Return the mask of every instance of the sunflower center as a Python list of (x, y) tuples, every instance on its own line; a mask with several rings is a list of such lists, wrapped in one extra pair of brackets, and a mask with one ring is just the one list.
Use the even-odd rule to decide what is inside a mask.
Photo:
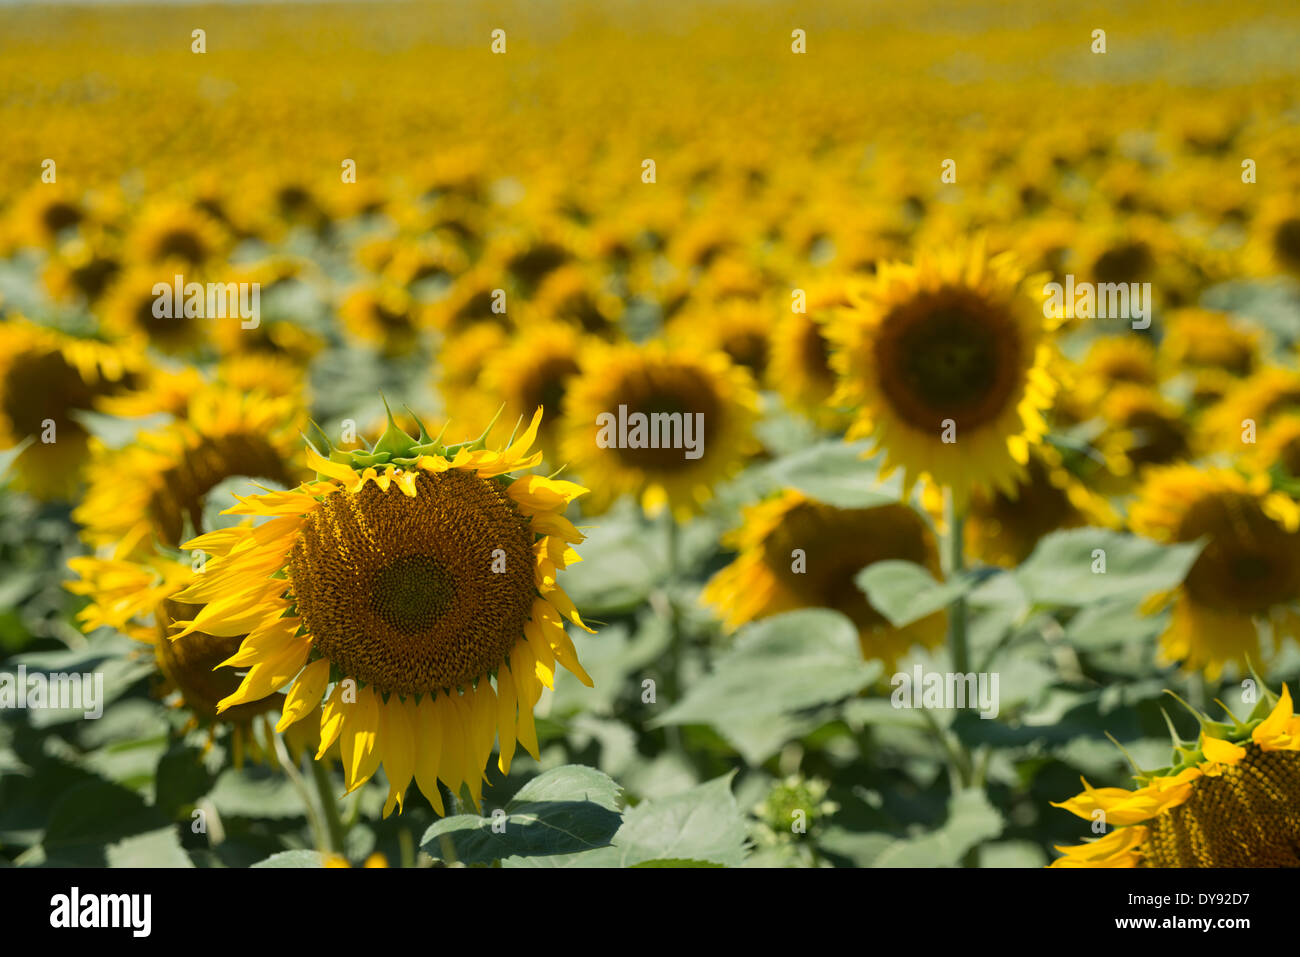
[(191, 264), (201, 263), (206, 257), (206, 250), (200, 238), (191, 231), (184, 229), (170, 229), (157, 239), (155, 258), (159, 261), (175, 257)]
[[(623, 380), (612, 396), (615, 400), (612, 411), (625, 404), (630, 423), (635, 412), (644, 415), (647, 427), (663, 433), (662, 422), (669, 422), (668, 434), (675, 439), (680, 433), (683, 443), (659, 442), (660, 448), (650, 448), (648, 440), (640, 447), (620, 446), (609, 450), (630, 467), (651, 472), (670, 473), (695, 464), (695, 460), (684, 458), (685, 429), (695, 429), (696, 423), (702, 421), (706, 434), (717, 435), (720, 430), (721, 403), (706, 380), (696, 375), (694, 369), (666, 367), (641, 368)], [(706, 440), (702, 445), (704, 458), (708, 457), (711, 446)], [(702, 436), (692, 431), (694, 441), (702, 441)], [(679, 421), (681, 433), (672, 430)]]
[(1287, 265), (1292, 268), (1300, 268), (1300, 218), (1289, 218), (1279, 224), (1274, 234), (1274, 246), (1276, 254)]
[(9, 367), (2, 392), (4, 414), (12, 423), (14, 435), (21, 437), (41, 434), (45, 418), (55, 419), (60, 429), (66, 426), (80, 432), (80, 426), (68, 421), (66, 413), (74, 409), (88, 409), (96, 394), (111, 391), (105, 388), (95, 389), (85, 383), (76, 370), (57, 351), (18, 355)]
[(455, 469), (436, 475), (420, 472), (416, 481), (417, 495), (409, 498), (393, 484), (386, 492), (370, 482), (354, 495), (339, 491), (328, 495), (306, 521), (290, 553), (289, 574), (298, 609), (318, 651), (347, 674), (383, 692), (415, 695), (464, 686), (496, 670), (521, 637), (535, 598), (533, 532), (499, 482)]
[(877, 344), (875, 357), (885, 398), (900, 417), (915, 428), (937, 434), (949, 417), (967, 430), (995, 419), (1014, 406), (1022, 346), (1019, 331), (1010, 315), (964, 290), (947, 289), (924, 295), (895, 309), (887, 318)]
[(409, 555), (398, 558), (378, 571), (373, 578), (372, 607), (377, 615), (396, 630), (408, 634), (416, 634), (436, 623), (454, 603), (454, 582), (434, 559), (425, 555)]
[(1247, 755), (1235, 765), (1223, 767), (1220, 776), (1198, 778), (1187, 801), (1150, 821), (1149, 839), (1143, 845), (1146, 867), (1300, 867), (1300, 751), (1262, 751), (1252, 743), (1246, 743)]
[(1138, 281), (1149, 272), (1153, 264), (1151, 252), (1148, 246), (1141, 242), (1123, 243), (1105, 251), (1097, 259), (1093, 268), (1093, 278), (1100, 283), (1124, 283)]
[[(895, 504), (869, 509), (842, 509), (820, 503), (803, 502), (788, 510), (781, 523), (763, 543), (764, 564), (796, 595), (802, 605), (834, 608), (851, 618), (861, 631), (888, 623), (882, 614), (874, 608), (856, 583), (856, 576), (862, 569), (878, 561), (896, 559), (920, 564), (935, 572), (939, 570), (934, 540), (913, 509)], [(792, 557), (797, 548), (806, 556), (801, 571), (796, 571)]]
[(769, 354), (769, 343), (767, 337), (760, 332), (751, 330), (739, 330), (726, 336), (722, 348), (733, 362), (750, 370), (756, 377), (761, 379), (767, 366)]
[(808, 376), (819, 383), (832, 384), (836, 378), (830, 364), (830, 348), (817, 323), (810, 321), (804, 324), (798, 342), (801, 365)]
[(974, 515), (980, 521), (979, 536), (998, 548), (1003, 555), (1018, 563), (1028, 557), (1040, 538), (1050, 532), (1078, 523), (1079, 515), (1065, 491), (1052, 482), (1047, 470), (1036, 458), (1029, 463), (1027, 479), (1017, 484), (1017, 495), (1014, 499), (1000, 491), (991, 496), (977, 495), (974, 504)]
[(520, 404), (521, 408), (532, 409), (540, 406), (546, 409), (549, 415), (558, 416), (562, 411), (569, 381), (579, 370), (578, 362), (571, 356), (553, 356), (542, 359), (527, 375), (522, 388), (523, 400)]
[(41, 217), (42, 223), (49, 233), (57, 234), (63, 230), (78, 225), (83, 217), (81, 210), (73, 204), (64, 202), (55, 202), (48, 205), (42, 210)]
[(1127, 452), (1128, 458), (1137, 466), (1172, 462), (1183, 456), (1187, 450), (1187, 437), (1180, 421), (1153, 409), (1144, 409), (1135, 412), (1127, 417), (1123, 423), (1124, 427), (1133, 433), (1134, 445)]
[(1219, 610), (1246, 614), (1263, 612), (1275, 605), (1292, 600), (1300, 591), (1300, 542), (1271, 519), (1253, 498), (1242, 495), (1221, 495), (1201, 500), (1189, 511), (1178, 532), (1179, 541), (1191, 541), (1204, 536), (1210, 539), (1189, 573), (1185, 585), (1191, 598), (1202, 605)]

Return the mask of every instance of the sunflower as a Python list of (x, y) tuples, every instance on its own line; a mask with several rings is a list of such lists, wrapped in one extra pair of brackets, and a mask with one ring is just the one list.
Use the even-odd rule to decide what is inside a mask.
[(908, 488), (924, 475), (952, 491), (955, 505), (961, 510), (975, 487), (994, 487), (1010, 493), (1024, 472), (1031, 446), (1040, 442), (1048, 428), (1042, 414), (1050, 405), (1057, 385), (1047, 371), (1052, 355), (1037, 279), (1026, 279), (1007, 253), (987, 259), (979, 242), (968, 250), (919, 257), (916, 265), (882, 263), (874, 280), (855, 293), (855, 308), (839, 312), (826, 328), (836, 348), (831, 361), (841, 382), (832, 402), (858, 410), (848, 438), (870, 435), (886, 454), (886, 469), (904, 468)]
[(382, 267), (386, 278), (408, 289), (421, 283), (433, 280), (449, 280), (462, 273), (466, 267), (466, 257), (460, 249), (430, 238), (401, 242), (393, 242), (390, 255), (386, 259)]
[(14, 461), (14, 486), (40, 499), (66, 499), (72, 496), (80, 481), (80, 468), (87, 457), (90, 435), (75, 416), (92, 409), (105, 397), (128, 389), (139, 376), (138, 344), (117, 346), (87, 339), (79, 339), (14, 317), (0, 323), (0, 448), (10, 449), (30, 438), (30, 444)]
[(89, 213), (82, 199), (63, 185), (42, 183), (31, 188), (16, 201), (11, 214), (14, 233), (20, 244), (44, 247), (53, 246), (63, 237), (87, 221)]
[(403, 804), (411, 779), (442, 814), (438, 778), (455, 794), (464, 786), (477, 806), (494, 737), (500, 736), (499, 769), (507, 773), (517, 742), (536, 758), (538, 753), (532, 711), (544, 685), (552, 686), (556, 661), (590, 685), (565, 628), (566, 620), (590, 632), (557, 582), (557, 571), (579, 559), (571, 546), (584, 538), (561, 513), (585, 488), (527, 473), (540, 462), (541, 453), (530, 453), (543, 413), (538, 409), (524, 435), (501, 451), (484, 449), (482, 440), (447, 448), (421, 428), (417, 441), (392, 424), (370, 452), (307, 449), (306, 459), (320, 477), (288, 491), (249, 496), (227, 511), (270, 519), (256, 528), (244, 526), (209, 532), (184, 545), (212, 555), (204, 575), (175, 597), (204, 607), (172, 637), (182, 643), (196, 633), (247, 636), (229, 664), (249, 669), (237, 691), (217, 704), (220, 712), (289, 687), (280, 730), (310, 714), (333, 681), (320, 719), (321, 752), (338, 742), (349, 792), (367, 781), (382, 763), (390, 786), (384, 814)]
[(722, 352), (736, 365), (747, 369), (759, 384), (765, 380), (772, 349), (772, 309), (746, 300), (733, 300), (721, 303), (714, 301), (683, 311), (674, 318), (666, 330), (666, 339), (689, 350), (703, 353)]
[(807, 607), (828, 607), (842, 612), (857, 625), (863, 658), (884, 660), (888, 669), (916, 643), (932, 649), (943, 643), (946, 633), (946, 612), (940, 611), (902, 628), (893, 627), (855, 584), (856, 574), (869, 565), (883, 560), (902, 560), (922, 565), (938, 579), (943, 578), (935, 533), (913, 508), (899, 503), (864, 509), (843, 509), (815, 501), (791, 489), (770, 500), (745, 509), (743, 524), (723, 541), (739, 553), (733, 562), (714, 575), (701, 594), (702, 601), (721, 611), (727, 629), (782, 612)]
[[(76, 616), (87, 634), (101, 627), (111, 627), (150, 647), (161, 680), (161, 697), (174, 698), (174, 706), (191, 712), (189, 727), (207, 726), (211, 745), (220, 726), (230, 729), (234, 764), (241, 767), (246, 752), (258, 761), (272, 757), (273, 752), (258, 740), (269, 742), (271, 729), (264, 716), (282, 706), (283, 696), (274, 696), (218, 714), (217, 703), (236, 691), (242, 678), (226, 661), (238, 652), (242, 637), (221, 637), (203, 634), (192, 635), (185, 643), (171, 641), (169, 635), (178, 617), (191, 618), (199, 609), (176, 602), (174, 598), (195, 576), (189, 564), (153, 553), (136, 560), (108, 559), (86, 556), (69, 559), (69, 567), (78, 577), (64, 585), (68, 590), (90, 600)], [(287, 737), (291, 753), (317, 744), (301, 732)]]
[(499, 275), (495, 271), (482, 267), (468, 271), (456, 279), (446, 297), (433, 304), (429, 312), (432, 324), (446, 334), (454, 335), (483, 324), (491, 324), (503, 329), (510, 327), (511, 321), (508, 316), (509, 302), (502, 294)]
[(1267, 367), (1256, 372), (1232, 388), (1218, 404), (1207, 410), (1200, 425), (1200, 442), (1210, 451), (1238, 450), (1252, 432), (1256, 435), (1267, 427), (1273, 419), (1285, 413), (1300, 412), (1300, 372), (1280, 367)]
[(1300, 413), (1288, 413), (1276, 418), (1259, 437), (1256, 446), (1249, 447), (1244, 459), (1261, 471), (1278, 470), (1285, 479), (1300, 479)]
[(1153, 387), (1159, 382), (1155, 349), (1145, 338), (1131, 334), (1127, 335), (1099, 337), (1091, 344), (1078, 372), (1078, 399), (1086, 404), (1098, 401), (1118, 385), (1125, 384)]
[(833, 284), (809, 291), (806, 307), (802, 312), (793, 312), (783, 317), (772, 334), (770, 369), (770, 378), (792, 408), (808, 416), (820, 425), (829, 427), (840, 417), (829, 401), (836, 390), (836, 378), (831, 363), (831, 344), (824, 327), (833, 311), (847, 307), (849, 303), (847, 292), (841, 284)]
[(1107, 429), (1094, 442), (1116, 480), (1106, 483), (1109, 491), (1120, 491), (1146, 467), (1172, 464), (1188, 457), (1191, 447), (1191, 431), (1178, 407), (1155, 390), (1137, 385), (1122, 385), (1113, 388), (1101, 401), (1100, 412)]
[(1197, 372), (1206, 370), (1223, 372), (1235, 377), (1249, 376), (1255, 369), (1260, 358), (1260, 337), (1259, 332), (1236, 325), (1228, 313), (1196, 308), (1173, 310), (1166, 318), (1166, 332), (1159, 349), (1161, 359), (1174, 369)]
[(602, 286), (598, 277), (576, 265), (570, 264), (555, 269), (543, 279), (531, 301), (532, 309), (542, 317), (572, 324), (584, 332), (608, 339), (616, 338), (618, 330), (617, 322), (622, 310), (622, 301)]
[(510, 346), (507, 335), (499, 325), (484, 322), (457, 334), (443, 338), (439, 346), (436, 364), (436, 385), (446, 407), (459, 423), (465, 424), (468, 429), (481, 431), (493, 418), (501, 403), (480, 386), (479, 381), (485, 367)]
[(200, 210), (190, 205), (170, 202), (147, 209), (142, 213), (127, 238), (128, 260), (146, 266), (159, 266), (165, 263), (177, 263), (182, 273), (206, 265), (221, 255), (228, 245), (228, 236), (219, 223)]
[(186, 417), (191, 399), (207, 385), (207, 380), (201, 372), (192, 366), (184, 365), (174, 368), (153, 364), (137, 376), (133, 389), (96, 400), (96, 411), (122, 418), (137, 418), (163, 414), (178, 418)]
[(132, 444), (115, 450), (96, 443), (87, 473), (89, 486), (84, 499), (72, 515), (83, 527), (83, 536), (92, 547), (112, 546), (115, 557), (127, 557), (158, 544), (167, 547), (178, 547), (188, 527), (201, 531), (206, 494), (223, 480), (239, 477), (268, 480), (286, 486), (297, 484), (298, 470), (292, 459), (302, 412), (291, 398), (273, 398), (262, 392), (242, 392), (217, 383), (192, 396), (183, 417), (155, 431), (140, 433)]
[(110, 243), (101, 233), (88, 236), (77, 235), (72, 239), (59, 245), (54, 256), (47, 262), (42, 274), (43, 283), (52, 298), (63, 303), (83, 302), (93, 304), (104, 294), (121, 271), (121, 264)]
[[(540, 406), (553, 410), (553, 416), (563, 416), (567, 392), (581, 368), (581, 358), (584, 350), (583, 337), (573, 326), (559, 323), (529, 324), (509, 345), (490, 356), (478, 381), (479, 387), (504, 404), (504, 417), (508, 420), (515, 419)], [(556, 461), (558, 453), (558, 437), (555, 418), (550, 428), (542, 426), (538, 440), (548, 461)]]
[[(219, 323), (202, 315), (190, 316), (185, 314), (184, 301), (173, 303), (171, 310), (165, 310), (159, 307), (166, 304), (154, 290), (160, 284), (172, 290), (175, 276), (184, 270), (183, 264), (176, 261), (168, 265), (136, 267), (127, 270), (115, 281), (105, 297), (100, 312), (104, 328), (109, 334), (122, 338), (142, 338), (159, 351), (172, 355), (182, 355), (196, 352), (206, 343), (211, 327), (217, 324), (239, 325), (239, 320), (233, 319)], [(171, 311), (171, 315), (157, 315), (166, 311)]]
[[(702, 354), (674, 351), (656, 341), (645, 346), (630, 345), (597, 347), (583, 359), (584, 374), (569, 386), (564, 419), (560, 426), (563, 457), (598, 490), (592, 495), (591, 510), (601, 512), (623, 494), (637, 495), (645, 511), (654, 514), (668, 506), (677, 520), (685, 520), (710, 498), (713, 485), (738, 470), (754, 447), (751, 431), (757, 415), (757, 396), (750, 375), (720, 353)], [(659, 447), (662, 432), (668, 431), (669, 447)], [(633, 416), (646, 422), (636, 432)]]
[(1300, 198), (1287, 194), (1274, 197), (1262, 204), (1252, 221), (1250, 235), (1245, 252), (1247, 264), (1254, 274), (1268, 276), (1283, 274), (1300, 277)]
[(339, 315), (346, 327), (358, 338), (379, 348), (385, 356), (392, 357), (410, 354), (419, 344), (422, 325), (419, 306), (403, 288), (389, 283), (364, 285), (351, 292), (339, 306)]
[(965, 527), (970, 554), (990, 564), (1014, 568), (1027, 558), (1042, 537), (1056, 530), (1088, 526), (1113, 527), (1118, 524), (1118, 516), (1106, 500), (1090, 490), (1063, 466), (1061, 454), (1052, 446), (1038, 446), (1031, 454), (1025, 477), (1016, 483), (1015, 493), (977, 491), (973, 493)]
[(1161, 658), (1167, 662), (1182, 662), (1188, 671), (1202, 670), (1214, 681), (1228, 662), (1245, 666), (1248, 658), (1261, 659), (1257, 621), (1269, 620), (1277, 637), (1293, 634), (1298, 620), (1291, 606), (1300, 598), (1300, 511), (1288, 496), (1270, 491), (1267, 475), (1248, 478), (1227, 469), (1201, 470), (1187, 464), (1150, 470), (1129, 515), (1133, 531), (1163, 544), (1207, 540), (1204, 548), (1179, 586), (1171, 592), (1153, 595), (1145, 607), (1149, 612), (1173, 603), (1172, 622), (1161, 637)]
[(1300, 814), (1296, 797), (1300, 792), (1300, 716), (1295, 714), (1289, 689), (1284, 685), (1280, 697), (1265, 688), (1247, 720), (1219, 723), (1197, 714), (1201, 729), (1195, 742), (1175, 740), (1172, 766), (1136, 775), (1139, 788), (1092, 788), (1085, 779), (1083, 793), (1056, 805), (1091, 823), (1102, 819), (1110, 830), (1104, 837), (1083, 845), (1057, 848), (1064, 856), (1053, 862), (1052, 867), (1300, 867)]

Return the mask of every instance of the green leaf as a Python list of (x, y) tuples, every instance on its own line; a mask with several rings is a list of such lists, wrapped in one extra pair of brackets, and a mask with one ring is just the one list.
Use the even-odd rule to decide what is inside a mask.
[(623, 823), (609, 847), (584, 853), (552, 857), (509, 858), (502, 861), (503, 867), (630, 867), (649, 862), (686, 860), (721, 866), (741, 866), (747, 854), (745, 821), (730, 787), (735, 771), (731, 773), (670, 797), (644, 802), (625, 811)]
[[(451, 858), (467, 864), (484, 864), (511, 856), (525, 856), (570, 854), (607, 846), (623, 820), (618, 808), (619, 785), (601, 771), (578, 765), (568, 765), (546, 772), (526, 784), (506, 805), (503, 816), (458, 815), (437, 821), (425, 833), (420, 844), (429, 855), (440, 859)], [(451, 854), (444, 846), (444, 840), (451, 844)]]
[(949, 818), (941, 828), (920, 837), (896, 841), (880, 853), (873, 862), (873, 867), (948, 867), (957, 866), (969, 849), (1000, 834), (1004, 828), (1001, 814), (989, 803), (987, 796), (982, 790), (972, 789), (956, 793), (949, 802)]
[(980, 573), (967, 573), (942, 583), (937, 582), (925, 568), (915, 563), (899, 560), (887, 560), (874, 563), (858, 572), (855, 582), (866, 595), (872, 606), (878, 611), (895, 627), (903, 627), (937, 612), (971, 591), (985, 575)]
[(776, 460), (767, 468), (766, 477), (775, 487), (796, 489), (810, 498), (841, 508), (865, 508), (896, 503), (901, 499), (901, 476), (885, 482), (880, 481), (880, 464), (878, 460), (861, 458), (868, 443), (858, 442), (827, 441)]
[(175, 828), (170, 826), (128, 838), (106, 847), (108, 866), (118, 868), (191, 868), (195, 865), (182, 848)]
[(229, 768), (219, 776), (209, 796), (221, 817), (270, 818), (294, 818), (305, 814), (302, 800), (286, 775), (260, 767), (249, 766), (242, 769)]
[(256, 868), (323, 868), (323, 860), (320, 852), (309, 850), (291, 850), (277, 853), (249, 866)]
[(143, 799), (133, 791), (102, 780), (90, 780), (72, 786), (62, 793), (50, 810), (49, 822), (42, 843), (47, 850), (65, 849), (90, 850), (97, 856), (104, 845), (119, 841), (123, 838), (157, 829), (168, 824), (157, 810), (146, 805)]
[(562, 586), (573, 601), (588, 616), (599, 617), (628, 612), (641, 605), (662, 580), (667, 569), (661, 535), (630, 512), (622, 515), (604, 516), (596, 527), (584, 531), (587, 536), (581, 547), (582, 562), (567, 569), (563, 575)]
[(155, 803), (165, 814), (174, 819), (191, 807), (212, 788), (214, 782), (211, 774), (204, 765), (200, 748), (178, 744), (162, 755), (158, 763), (155, 778)]
[(778, 615), (752, 623), (738, 633), (732, 649), (718, 657), (710, 674), (694, 683), (684, 698), (650, 723), (651, 727), (700, 723), (714, 727), (752, 764), (760, 764), (789, 740), (811, 729), (796, 713), (844, 699), (871, 683), (880, 675), (880, 663), (863, 663), (855, 626), (844, 614), (828, 609), (806, 609)]
[[(1030, 601), (1039, 605), (1079, 607), (1116, 599), (1140, 600), (1154, 593), (1173, 588), (1183, 580), (1204, 546), (1200, 542), (1164, 546), (1142, 538), (1102, 528), (1083, 528), (1052, 533), (1041, 540), (1034, 551), (1015, 573)], [(1105, 572), (1100, 571), (1103, 556)]]
[(721, 868), (725, 865), (711, 862), (687, 859), (657, 859), (636, 864), (630, 866), (636, 868)]

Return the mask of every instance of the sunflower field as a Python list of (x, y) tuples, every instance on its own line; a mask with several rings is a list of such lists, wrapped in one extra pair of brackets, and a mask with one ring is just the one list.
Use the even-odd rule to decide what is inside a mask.
[(0, 5), (0, 866), (20, 868), (1156, 868), (1300, 866), (1300, 309), (1300, 11), (1287, 0), (1081, 3), (1051, 0), (873, 2), (500, 0), (471, 4), (380, 2)]

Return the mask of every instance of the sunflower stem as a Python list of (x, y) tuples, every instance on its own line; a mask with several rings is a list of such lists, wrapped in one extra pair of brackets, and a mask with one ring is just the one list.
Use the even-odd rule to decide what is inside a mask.
[[(663, 612), (669, 632), (669, 644), (670, 662), (664, 674), (665, 694), (670, 704), (676, 704), (680, 696), (682, 655), (682, 634), (674, 592), (678, 582), (678, 548), (679, 530), (671, 509), (665, 509), (664, 515), (665, 567), (665, 579), (662, 591)], [(671, 749), (686, 759), (688, 764), (692, 764), (684, 746), (680, 726), (670, 725), (665, 728), (666, 738)]]
[[(968, 673), (970, 659), (967, 626), (967, 604), (964, 596), (960, 595), (952, 601), (949, 611), (949, 644), (954, 671), (963, 674)], [(965, 571), (964, 538), (965, 516), (957, 514), (950, 494), (948, 503), (949, 519), (949, 578), (955, 578)]]
[[(953, 671), (959, 674), (968, 674), (970, 666), (970, 655), (968, 637), (967, 604), (964, 596), (960, 595), (951, 604), (949, 610), (949, 646)], [(965, 572), (965, 515), (958, 512), (950, 489), (947, 496), (947, 515), (949, 527), (949, 578), (955, 578)], [(983, 770), (976, 774), (969, 750), (955, 734), (954, 754), (958, 779), (965, 788), (982, 786)], [(962, 866), (970, 868), (979, 867), (979, 848), (971, 847), (962, 858)], [(970, 707), (970, 703), (965, 701), (963, 710)]]
[(327, 842), (326, 850), (333, 853), (342, 854), (344, 850), (344, 829), (329, 770), (323, 761), (311, 760), (310, 764), (319, 802), (323, 812)]

